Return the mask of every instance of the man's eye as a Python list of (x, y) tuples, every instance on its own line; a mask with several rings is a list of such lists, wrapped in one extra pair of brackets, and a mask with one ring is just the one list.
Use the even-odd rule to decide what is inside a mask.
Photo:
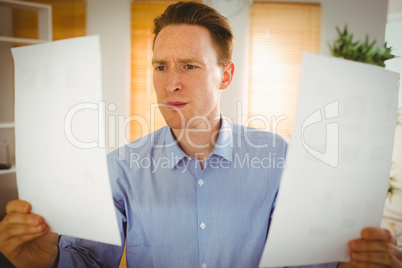
[(185, 65), (185, 68), (189, 70), (193, 70), (196, 69), (196, 66), (192, 65), (187, 64), (189, 65)]
[(166, 67), (164, 66), (157, 66), (156, 69), (158, 71), (162, 71), (166, 70)]

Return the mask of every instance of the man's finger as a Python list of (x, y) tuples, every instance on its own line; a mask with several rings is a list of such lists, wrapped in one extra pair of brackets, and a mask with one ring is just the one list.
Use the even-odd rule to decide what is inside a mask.
[(5, 244), (6, 246), (4, 250), (5, 254), (7, 252), (13, 252), (24, 244), (28, 242), (38, 238), (44, 235), (50, 231), (50, 229), (51, 228), (47, 227), (41, 232), (40, 232), (32, 234), (28, 234), (20, 236), (14, 237), (8, 240)]
[(365, 251), (372, 252), (376, 251), (377, 252), (389, 251), (393, 246), (390, 242), (385, 240), (381, 240), (369, 241), (361, 239), (358, 239), (350, 241), (348, 245), (351, 251), (357, 251), (355, 252), (361, 251)]
[(46, 223), (42, 223), (42, 224), (35, 226), (20, 224), (18, 224), (8, 225), (3, 228), (0, 234), (0, 241), (8, 241), (8, 240), (20, 237), (27, 235), (39, 234), (45, 232), (49, 229), (48, 225)]
[(3, 221), (6, 224), (23, 224), (36, 226), (43, 223), (44, 222), (44, 218), (36, 214), (31, 213), (27, 214), (25, 213), (21, 213), (9, 212)]
[(8, 202), (8, 203), (6, 207), (6, 212), (8, 213), (13, 212), (24, 213), (28, 213), (31, 211), (31, 207), (30, 203), (27, 202), (22, 200), (15, 200)]
[(390, 231), (386, 229), (376, 228), (370, 227), (362, 230), (361, 235), (364, 240), (383, 240), (388, 241), (395, 245), (397, 245), (397, 241), (395, 237), (393, 237)]

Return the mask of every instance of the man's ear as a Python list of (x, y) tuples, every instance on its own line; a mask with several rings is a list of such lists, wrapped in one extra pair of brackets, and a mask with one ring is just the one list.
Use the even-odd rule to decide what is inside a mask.
[(223, 73), (223, 77), (219, 88), (222, 90), (227, 88), (230, 85), (233, 78), (234, 73), (235, 69), (235, 66), (233, 62), (230, 62), (222, 67)]

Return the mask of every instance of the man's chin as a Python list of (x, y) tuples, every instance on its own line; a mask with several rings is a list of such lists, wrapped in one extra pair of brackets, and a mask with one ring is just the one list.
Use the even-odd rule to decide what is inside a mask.
[(179, 130), (186, 129), (186, 126), (185, 125), (177, 124), (166, 124), (172, 129), (177, 129)]
[(180, 110), (179, 112), (175, 111), (167, 110), (160, 107), (160, 110), (163, 117), (166, 123), (170, 128), (175, 129), (184, 129), (186, 126), (186, 120), (184, 115)]
[(165, 118), (165, 121), (168, 126), (172, 129), (185, 129), (186, 127), (186, 122), (184, 120), (168, 118)]

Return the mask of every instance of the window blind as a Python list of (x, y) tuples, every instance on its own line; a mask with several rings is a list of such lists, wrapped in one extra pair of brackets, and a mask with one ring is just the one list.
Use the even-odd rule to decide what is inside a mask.
[(131, 41), (132, 45), (131, 62), (131, 114), (133, 116), (130, 126), (130, 136), (131, 140), (135, 140), (165, 125), (163, 118), (156, 105), (157, 104), (156, 95), (153, 88), (152, 81), (152, 74), (153, 72), (151, 62), (153, 53), (152, 50), (153, 34), (152, 34), (154, 18), (162, 13), (169, 4), (146, 4), (133, 2), (131, 6)]
[(260, 2), (254, 2), (250, 9), (250, 49), (249, 102), (249, 126), (260, 128), (280, 134), (286, 138), (290, 138), (294, 121), (297, 99), (302, 56), (304, 52), (319, 53), (321, 17), (321, 8), (319, 4), (313, 3)]

